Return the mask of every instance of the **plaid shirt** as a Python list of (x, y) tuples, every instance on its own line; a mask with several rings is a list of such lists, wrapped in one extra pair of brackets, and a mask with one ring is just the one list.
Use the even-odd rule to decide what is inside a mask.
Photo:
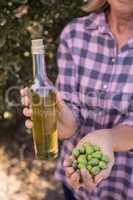
[[(56, 173), (56, 178), (66, 184), (70, 187), (64, 170), (63, 163), (65, 157), (71, 154), (72, 150), (81, 138), (93, 131), (99, 129), (112, 128), (118, 125), (124, 125), (133, 126), (133, 48), (133, 38), (128, 41), (122, 48), (118, 50), (116, 41), (109, 28), (104, 13), (92, 13), (90, 15), (76, 19), (66, 26), (60, 37), (60, 43), (58, 51), (58, 61), (59, 73), (56, 85), (64, 100), (74, 113), (78, 126), (78, 130), (72, 138), (63, 141), (63, 143), (60, 158), (58, 162)], [(121, 152), (115, 153), (115, 163), (109, 177), (98, 184), (98, 186), (90, 193), (86, 189), (82, 188), (77, 191), (73, 191), (76, 199), (81, 200), (133, 200), (133, 154), (132, 150), (127, 152)]]

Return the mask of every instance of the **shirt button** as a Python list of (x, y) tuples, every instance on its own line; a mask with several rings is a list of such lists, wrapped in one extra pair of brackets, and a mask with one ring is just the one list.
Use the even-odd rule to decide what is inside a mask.
[(103, 111), (99, 111), (98, 114), (100, 116), (102, 116), (103, 113), (101, 112)]
[(97, 115), (101, 116), (103, 112), (102, 111), (100, 108), (96, 108), (96, 111)]
[(112, 63), (115, 63), (116, 61), (116, 59), (114, 58), (112, 58)]
[(104, 87), (102, 88), (107, 89), (108, 86), (106, 84), (102, 86)]
[(100, 27), (99, 25), (98, 29), (99, 28), (100, 33), (104, 33), (105, 28), (104, 27)]

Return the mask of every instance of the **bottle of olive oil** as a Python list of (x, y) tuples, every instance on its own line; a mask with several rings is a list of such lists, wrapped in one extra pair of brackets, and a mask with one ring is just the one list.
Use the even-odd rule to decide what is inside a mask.
[(32, 47), (33, 69), (33, 76), (34, 82), (30, 90), (31, 104), (32, 113), (33, 131), (33, 137), (35, 152), (37, 158), (42, 160), (46, 160), (56, 158), (58, 153), (58, 140), (56, 122), (56, 99), (55, 90), (53, 86), (49, 81), (46, 73), (46, 69), (44, 53), (44, 49), (43, 40), (41, 39), (35, 39), (33, 40), (32, 41)]

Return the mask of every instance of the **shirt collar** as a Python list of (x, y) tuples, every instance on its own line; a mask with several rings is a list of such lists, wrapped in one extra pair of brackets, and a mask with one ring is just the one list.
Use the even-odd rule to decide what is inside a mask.
[[(104, 12), (99, 13), (98, 14), (96, 13), (90, 14), (89, 17), (86, 21), (85, 25), (87, 30), (98, 30), (100, 34), (108, 34), (112, 35), (111, 31), (110, 30), (109, 25), (108, 25), (106, 17)], [(131, 38), (128, 42), (127, 44), (129, 48), (133, 48), (133, 38)]]
[(128, 42), (128, 44), (129, 48), (133, 48), (133, 36)]
[(103, 12), (99, 13), (98, 14), (96, 13), (91, 14), (91, 15), (89, 19), (88, 21), (87, 19), (85, 26), (86, 24), (86, 29), (89, 30), (97, 30), (102, 34), (110, 33), (109, 32), (109, 27), (107, 23), (105, 13)]

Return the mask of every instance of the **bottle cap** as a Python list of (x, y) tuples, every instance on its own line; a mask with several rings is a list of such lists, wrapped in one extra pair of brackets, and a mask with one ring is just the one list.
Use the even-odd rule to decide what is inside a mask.
[(44, 54), (44, 48), (43, 39), (35, 39), (33, 40), (32, 41), (32, 49), (31, 47), (32, 51), (32, 54)]

